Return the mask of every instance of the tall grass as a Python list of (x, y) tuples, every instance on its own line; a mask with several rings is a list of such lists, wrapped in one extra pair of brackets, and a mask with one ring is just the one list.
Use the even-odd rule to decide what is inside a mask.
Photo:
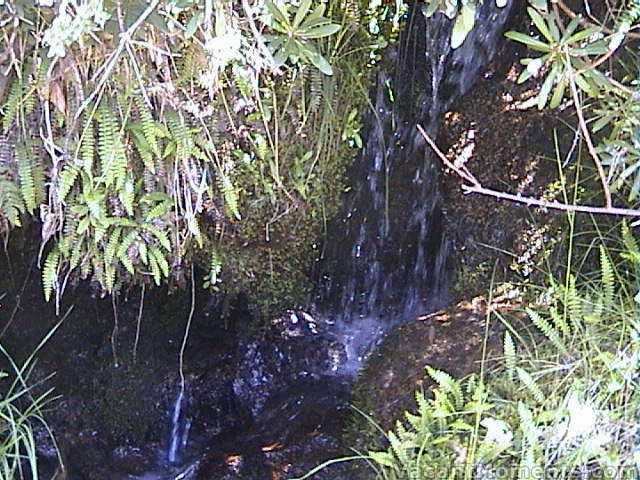
[(51, 431), (43, 415), (43, 409), (56, 398), (52, 395), (52, 389), (48, 389), (41, 393), (36, 393), (35, 389), (43, 382), (31, 383), (30, 379), (38, 352), (59, 327), (61, 321), (48, 333), (28, 358), (19, 366), (1, 344), (0, 351), (8, 363), (7, 371), (0, 372), (0, 387), (2, 391), (0, 399), (0, 480), (10, 480), (28, 478), (34, 480), (40, 479), (37, 461), (37, 447), (35, 429), (37, 424), (42, 425), (54, 444), (55, 440)]

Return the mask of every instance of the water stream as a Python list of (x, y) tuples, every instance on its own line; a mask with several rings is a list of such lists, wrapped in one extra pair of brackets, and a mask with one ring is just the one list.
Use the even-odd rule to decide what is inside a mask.
[[(416, 127), (421, 124), (433, 139), (437, 136), (442, 114), (472, 87), (474, 80), (496, 53), (511, 7), (497, 8), (494, 1), (485, 1), (478, 9), (475, 28), (460, 49), (452, 50), (450, 46), (451, 21), (439, 13), (430, 19), (425, 18), (419, 6), (410, 11), (400, 40), (389, 52), (383, 68), (377, 75), (372, 101), (374, 109), (365, 116), (364, 147), (352, 171), (350, 193), (345, 200), (343, 213), (332, 225), (321, 268), (316, 311), (322, 312), (314, 318), (304, 312), (293, 313), (279, 324), (275, 344), (263, 339), (239, 347), (246, 352), (232, 386), (238, 402), (248, 405), (255, 422), (248, 430), (236, 432), (237, 444), (267, 443), (273, 440), (300, 442), (312, 412), (338, 412), (348, 401), (348, 386), (369, 351), (393, 326), (446, 304), (448, 241), (443, 235), (441, 201), (438, 185), (438, 167)], [(184, 392), (181, 388), (176, 398), (171, 417), (171, 433), (167, 457), (170, 464), (180, 463), (180, 449), (186, 447), (187, 430), (183, 418)], [(236, 478), (259, 479), (261, 474), (238, 472)], [(328, 479), (350, 478), (334, 471)], [(291, 346), (291, 342), (300, 342), (305, 339), (301, 349)], [(310, 431), (319, 427), (313, 421), (308, 427)]]

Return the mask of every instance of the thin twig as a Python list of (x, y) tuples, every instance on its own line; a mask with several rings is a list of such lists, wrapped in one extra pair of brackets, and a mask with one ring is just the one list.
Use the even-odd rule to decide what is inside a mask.
[(191, 306), (180, 351), (179, 358), (179, 363), (180, 385), (181, 391), (184, 392), (185, 386), (184, 363), (184, 355), (189, 335), (191, 325), (195, 309), (195, 290), (194, 269), (192, 264), (191, 269)]
[[(582, 17), (582, 16), (577, 14), (566, 5), (563, 0), (555, 0), (554, 4), (557, 4), (564, 13), (572, 19), (578, 18), (581, 25), (585, 27), (589, 27), (595, 25), (602, 29), (605, 32), (609, 34), (614, 34), (615, 32), (603, 25), (598, 24), (590, 22)], [(635, 33), (631, 32), (627, 32), (626, 34), (629, 38), (640, 39), (640, 34)]]
[(90, 104), (93, 99), (96, 95), (100, 95), (106, 83), (122, 52), (130, 41), (135, 32), (146, 19), (150, 15), (154, 12), (161, 0), (153, 0), (147, 8), (126, 31), (121, 33), (120, 41), (117, 47), (112, 53), (99, 80), (96, 88), (92, 93), (82, 104), (76, 113), (76, 117), (77, 119), (89, 103)]
[(145, 285), (143, 282), (141, 292), (141, 296), (139, 308), (137, 320), (136, 332), (135, 337), (133, 349), (133, 362), (135, 365), (137, 354), (137, 349), (139, 341), (141, 326), (141, 322), (143, 314), (143, 310), (145, 293)]
[(582, 110), (578, 93), (575, 81), (575, 76), (569, 61), (567, 65), (569, 76), (570, 87), (579, 122), (580, 127), (582, 131), (590, 154), (596, 167), (599, 176), (601, 181), (605, 198), (605, 204), (606, 208), (612, 208), (612, 201), (611, 194), (605, 172), (592, 141)]
[(462, 184), (462, 188), (465, 193), (476, 193), (502, 199), (524, 204), (528, 206), (532, 206), (570, 212), (587, 213), (601, 215), (607, 215), (631, 217), (640, 217), (640, 210), (611, 207), (602, 207), (583, 205), (574, 205), (553, 201), (549, 201), (525, 196), (518, 194), (511, 194), (490, 189), (475, 185), (471, 186)]
[(118, 313), (116, 303), (115, 296), (113, 293), (111, 297), (112, 301), (112, 306), (114, 317), (114, 326), (111, 337), (111, 342), (114, 365), (115, 369), (119, 367), (119, 365), (116, 346), (118, 331), (119, 330), (118, 325)]
[(428, 136), (422, 127), (418, 125), (418, 130), (432, 148), (442, 162), (464, 180), (472, 184), (463, 184), (461, 188), (466, 193), (475, 193), (496, 198), (532, 206), (570, 212), (587, 213), (601, 215), (609, 215), (631, 217), (640, 217), (640, 210), (623, 208), (609, 207), (602, 207), (583, 205), (573, 205), (556, 201), (549, 201), (531, 197), (524, 196), (520, 194), (512, 194), (483, 187), (479, 181), (469, 172), (465, 172), (452, 163), (437, 146), (433, 140)]

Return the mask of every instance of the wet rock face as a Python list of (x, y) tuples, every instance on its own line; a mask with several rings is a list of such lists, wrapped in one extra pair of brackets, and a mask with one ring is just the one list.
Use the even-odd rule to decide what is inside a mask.
[(248, 339), (240, 344), (236, 375), (233, 381), (233, 390), (238, 400), (249, 409), (254, 417), (258, 418), (270, 397), (294, 384), (318, 381), (324, 377), (336, 375), (346, 356), (343, 346), (331, 332), (326, 323), (317, 321), (309, 314), (301, 311), (291, 312), (272, 322), (264, 336), (259, 339)]
[[(400, 418), (404, 410), (412, 410), (415, 406), (415, 390), (428, 389), (432, 384), (425, 372), (426, 365), (442, 370), (457, 378), (461, 378), (477, 370), (482, 356), (488, 306), (485, 298), (478, 297), (470, 301), (462, 301), (448, 309), (420, 317), (392, 330), (377, 349), (371, 354), (354, 387), (353, 400), (355, 405), (378, 421), (384, 430), (393, 428), (396, 419)], [(492, 352), (501, 350), (501, 334), (504, 326), (493, 317), (488, 328), (488, 358), (493, 357)], [(503, 304), (496, 299), (490, 308), (508, 311), (513, 307), (508, 299)], [(378, 439), (369, 439), (374, 445)]]

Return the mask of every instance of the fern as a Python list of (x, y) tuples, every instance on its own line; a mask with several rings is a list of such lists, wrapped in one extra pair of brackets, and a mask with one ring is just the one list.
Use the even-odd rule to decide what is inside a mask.
[(89, 117), (87, 117), (82, 131), (83, 133), (81, 147), (82, 166), (87, 175), (92, 176), (93, 172), (93, 165), (95, 154), (95, 140), (93, 123)]
[(101, 179), (107, 187), (114, 185), (119, 190), (123, 186), (127, 173), (127, 161), (119, 127), (118, 122), (113, 113), (106, 106), (101, 106), (98, 110), (98, 150), (101, 162)]
[(164, 254), (156, 247), (149, 247), (149, 258), (154, 258), (162, 273), (165, 278), (169, 276), (169, 265)]
[(166, 233), (153, 225), (145, 224), (144, 228), (148, 231), (154, 236), (155, 236), (158, 241), (163, 248), (168, 251), (171, 251), (171, 243)]
[(75, 165), (71, 164), (66, 164), (63, 168), (58, 180), (58, 197), (60, 201), (64, 202), (67, 196), (73, 187), (79, 175), (79, 169)]
[(0, 217), (5, 218), (9, 225), (13, 227), (17, 227), (21, 226), (20, 216), (26, 211), (20, 192), (16, 184), (9, 180), (4, 179), (0, 177)]
[(530, 309), (525, 310), (534, 324), (553, 344), (561, 353), (566, 353), (567, 349), (557, 329), (546, 319), (536, 312)]
[(52, 292), (56, 289), (58, 268), (60, 261), (60, 254), (56, 246), (50, 251), (45, 261), (42, 274), (43, 290), (45, 299), (47, 302), (50, 300)]
[(515, 376), (515, 371), (517, 362), (516, 349), (515, 344), (509, 332), (505, 332), (503, 346), (506, 369), (506, 373), (511, 380), (513, 380)]
[(544, 394), (531, 375), (525, 370), (517, 366), (516, 371), (521, 382), (527, 389), (533, 397), (538, 403), (543, 403), (545, 398)]
[(464, 396), (459, 382), (445, 372), (434, 369), (428, 366), (426, 368), (429, 375), (438, 385), (443, 392), (451, 394), (454, 400), (454, 404), (456, 408), (461, 409), (464, 404)]
[(239, 210), (239, 196), (238, 191), (231, 181), (228, 175), (223, 175), (219, 176), (220, 180), (220, 186), (223, 196), (225, 202), (225, 206), (229, 214), (240, 221), (241, 217)]
[(118, 259), (122, 260), (122, 258), (126, 256), (128, 259), (128, 251), (131, 246), (139, 237), (138, 230), (132, 230), (124, 237), (118, 247), (116, 254)]
[(125, 182), (122, 189), (120, 190), (119, 195), (120, 200), (124, 206), (126, 211), (129, 216), (134, 216), (134, 209), (135, 191), (134, 187), (133, 178), (129, 177)]
[(117, 252), (121, 234), (122, 234), (122, 228), (118, 227), (118, 228), (113, 229), (105, 250), (104, 261), (106, 265), (110, 265), (113, 261), (115, 257)]
[(19, 113), (23, 90), (22, 80), (18, 78), (13, 81), (6, 101), (2, 109), (4, 113), (3, 118), (3, 129), (4, 133), (8, 133), (11, 129), (15, 120)]
[(600, 249), (601, 282), (602, 286), (602, 301), (604, 307), (609, 307), (612, 305), (615, 291), (614, 284), (615, 286), (615, 280), (613, 268), (608, 256), (605, 248), (601, 244)]
[(317, 69), (310, 69), (309, 74), (309, 92), (310, 98), (309, 103), (308, 110), (313, 113), (317, 111), (321, 104), (323, 97), (323, 79), (324, 75)]
[[(585, 301), (579, 294), (576, 287), (576, 281), (575, 276), (571, 275), (569, 278), (569, 285), (564, 296), (565, 307), (569, 317), (570, 322), (574, 331), (579, 332), (583, 327), (583, 314)], [(567, 336), (571, 333), (567, 329), (563, 333)]]
[(160, 151), (157, 140), (157, 136), (158, 132), (155, 121), (151, 113), (143, 99), (139, 96), (134, 96), (134, 102), (137, 108), (139, 116), (139, 125), (145, 140), (151, 151), (156, 156), (160, 156)]

